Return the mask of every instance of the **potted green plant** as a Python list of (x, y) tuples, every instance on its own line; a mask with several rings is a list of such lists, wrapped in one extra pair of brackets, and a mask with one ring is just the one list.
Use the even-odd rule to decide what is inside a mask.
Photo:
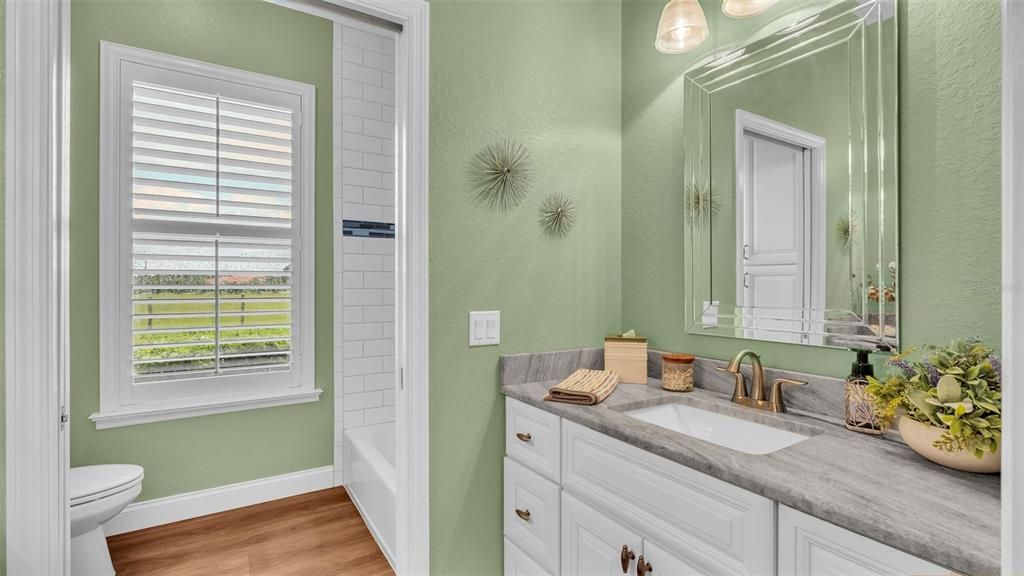
[(870, 377), (866, 391), (872, 399), (879, 420), (886, 428), (899, 418), (898, 428), (905, 442), (921, 456), (945, 466), (970, 472), (993, 473), (1000, 471), (1001, 411), (1001, 369), (998, 357), (977, 339), (956, 340), (946, 347), (926, 346), (930, 353), (922, 360), (911, 362), (905, 357), (913, 351), (892, 357), (887, 363), (899, 369), (881, 381)]

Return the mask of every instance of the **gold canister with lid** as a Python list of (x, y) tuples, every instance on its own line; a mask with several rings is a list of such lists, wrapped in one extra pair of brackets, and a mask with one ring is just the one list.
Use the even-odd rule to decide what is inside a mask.
[(695, 356), (687, 354), (664, 354), (662, 357), (662, 387), (666, 390), (681, 392), (688, 392), (693, 390), (694, 384), (693, 375)]

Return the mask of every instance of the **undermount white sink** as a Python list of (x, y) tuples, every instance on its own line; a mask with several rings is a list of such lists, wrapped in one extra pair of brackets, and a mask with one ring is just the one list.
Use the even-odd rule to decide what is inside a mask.
[(806, 440), (808, 436), (737, 418), (681, 404), (663, 404), (656, 406), (628, 411), (626, 415), (679, 433), (744, 453), (761, 455), (774, 452)]

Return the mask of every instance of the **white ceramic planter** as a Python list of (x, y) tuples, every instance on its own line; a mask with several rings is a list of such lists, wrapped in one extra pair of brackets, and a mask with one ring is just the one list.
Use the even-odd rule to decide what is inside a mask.
[(978, 473), (998, 473), (1001, 468), (1001, 449), (994, 453), (986, 452), (980, 460), (972, 453), (967, 451), (949, 452), (935, 447), (934, 443), (944, 434), (945, 430), (937, 427), (919, 422), (903, 415), (899, 422), (899, 431), (904, 441), (916, 452), (927, 459), (944, 466), (963, 471)]

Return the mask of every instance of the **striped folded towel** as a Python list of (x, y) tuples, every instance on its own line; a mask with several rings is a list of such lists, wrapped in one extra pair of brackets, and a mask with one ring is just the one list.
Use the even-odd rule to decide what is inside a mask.
[(598, 370), (578, 369), (566, 379), (550, 389), (544, 400), (563, 402), (581, 405), (593, 405), (599, 403), (605, 399), (615, 390), (620, 378), (615, 372)]

